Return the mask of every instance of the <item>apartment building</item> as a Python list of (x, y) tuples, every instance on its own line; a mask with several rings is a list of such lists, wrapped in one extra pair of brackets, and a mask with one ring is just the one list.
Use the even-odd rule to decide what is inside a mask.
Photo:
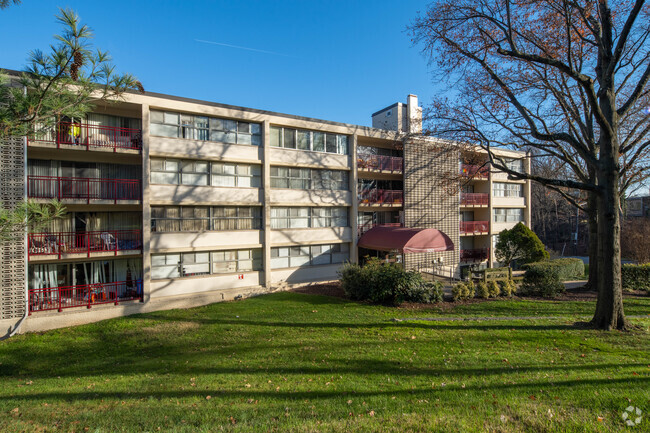
[[(60, 200), (67, 207), (68, 215), (36, 233), (19, 234), (2, 245), (2, 295), (0, 299), (0, 327), (11, 330), (24, 316), (23, 331), (46, 329), (159, 309), (192, 306), (268, 292), (292, 284), (334, 280), (342, 263), (359, 260), (358, 238), (376, 225), (439, 229), (453, 241), (454, 251), (407, 254), (400, 258), (407, 267), (429, 272), (460, 276), (464, 267), (493, 265), (492, 245), (497, 232), (522, 221), (530, 225), (530, 183), (510, 180), (485, 166), (465, 165), (459, 151), (440, 152), (440, 141), (421, 136), (421, 112), (415, 95), (373, 114), (373, 128), (152, 93), (128, 94), (119, 102), (98, 105), (83, 119), (65, 119), (43, 136), (10, 139), (2, 146), (3, 158), (0, 174), (2, 202), (10, 207), (26, 197), (37, 201)], [(465, 177), (454, 189), (437, 183), (443, 169)], [(528, 161), (521, 152), (501, 151), (513, 166), (528, 168)]]

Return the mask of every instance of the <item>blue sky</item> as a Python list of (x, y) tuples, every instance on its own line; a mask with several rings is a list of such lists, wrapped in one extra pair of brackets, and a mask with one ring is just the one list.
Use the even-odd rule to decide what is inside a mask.
[(54, 18), (59, 6), (73, 8), (95, 32), (95, 45), (111, 53), (119, 70), (130, 72), (137, 76), (150, 91), (362, 125), (370, 125), (372, 112), (398, 101), (405, 102), (407, 93), (415, 93), (425, 105), (434, 93), (427, 63), (404, 30), (406, 26), (427, 3), (420, 1), (184, 1), (69, 1), (65, 2), (24, 0), (22, 4), (0, 11), (0, 40), (4, 41), (0, 67), (12, 69), (23, 69), (29, 51), (37, 48), (46, 49), (60, 29)]

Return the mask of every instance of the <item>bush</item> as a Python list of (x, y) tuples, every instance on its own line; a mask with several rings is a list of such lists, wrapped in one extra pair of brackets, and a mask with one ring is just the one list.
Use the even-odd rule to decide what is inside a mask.
[(576, 279), (580, 279), (584, 277), (585, 271), (584, 263), (581, 259), (575, 258), (560, 258), (558, 259), (531, 263), (523, 265), (521, 269), (528, 270), (535, 268), (554, 268), (560, 281)]
[(523, 284), (520, 291), (525, 295), (547, 297), (554, 297), (565, 291), (565, 285), (560, 281), (559, 272), (559, 267), (550, 265), (548, 266), (532, 266), (526, 271)]
[(498, 297), (501, 291), (499, 286), (497, 282), (496, 281), (492, 281), (488, 283), (488, 292), (490, 297)]
[(400, 265), (393, 263), (385, 263), (376, 258), (372, 258), (362, 267), (356, 264), (346, 263), (339, 271), (342, 286), (348, 298), (355, 300), (363, 300), (381, 304), (398, 305), (404, 302), (420, 302), (427, 303), (438, 302), (442, 300), (442, 283), (425, 281), (418, 272), (404, 270)]
[(505, 266), (510, 266), (515, 259), (518, 263), (530, 263), (550, 258), (549, 255), (539, 237), (524, 224), (521, 222), (509, 230), (504, 230), (499, 233), (495, 247), (495, 255), (498, 261)]
[(470, 290), (467, 284), (460, 282), (452, 287), (452, 296), (454, 301), (466, 300), (470, 298)]
[(472, 298), (475, 296), (476, 290), (476, 286), (474, 282), (472, 281), (470, 281), (466, 283), (466, 285), (468, 294), (468, 298)]
[(479, 282), (478, 286), (477, 284), (476, 296), (486, 299), (489, 298), (490, 294), (489, 289), (487, 283), (483, 282)]
[(504, 296), (511, 297), (516, 291), (516, 286), (514, 282), (515, 281), (508, 279), (510, 280), (501, 281), (499, 285), (500, 285), (500, 292), (502, 296)]
[(650, 295), (650, 263), (641, 265), (624, 264), (621, 269), (622, 273), (623, 290), (646, 290)]

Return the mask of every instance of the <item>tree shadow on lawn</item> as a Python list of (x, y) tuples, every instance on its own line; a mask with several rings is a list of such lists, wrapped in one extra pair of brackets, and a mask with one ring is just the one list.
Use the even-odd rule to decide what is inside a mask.
[(555, 381), (551, 382), (539, 381), (520, 383), (504, 383), (484, 385), (450, 384), (443, 387), (411, 389), (397, 388), (382, 390), (365, 390), (356, 388), (336, 389), (329, 391), (293, 391), (261, 390), (250, 389), (242, 390), (224, 390), (223, 387), (216, 388), (167, 391), (103, 391), (99, 390), (76, 392), (50, 392), (32, 393), (24, 395), (0, 396), (0, 401), (23, 402), (34, 402), (55, 400), (69, 402), (85, 401), (126, 400), (143, 400), (154, 398), (159, 400), (187, 398), (205, 399), (206, 395), (231, 399), (256, 399), (297, 401), (306, 399), (311, 401), (315, 399), (324, 400), (340, 399), (344, 396), (365, 397), (381, 397), (406, 396), (410, 397), (443, 396), (449, 397), (453, 393), (458, 398), (463, 398), (467, 393), (481, 391), (486, 393), (485, 399), (489, 399), (488, 392), (513, 392), (526, 396), (530, 394), (539, 393), (539, 389), (559, 388), (572, 390), (577, 386), (598, 386), (629, 385), (633, 382), (637, 387), (650, 382), (650, 377), (637, 377), (631, 378), (573, 380)]

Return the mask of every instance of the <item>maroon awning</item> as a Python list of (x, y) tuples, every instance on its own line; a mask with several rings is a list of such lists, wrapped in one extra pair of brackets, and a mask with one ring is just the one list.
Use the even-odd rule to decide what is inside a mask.
[(390, 227), (376, 226), (363, 234), (358, 241), (358, 246), (363, 248), (381, 251), (397, 251), (404, 254), (411, 253), (437, 252), (454, 250), (454, 245), (450, 238), (442, 232), (436, 229), (428, 228), (424, 229), (412, 228)]

